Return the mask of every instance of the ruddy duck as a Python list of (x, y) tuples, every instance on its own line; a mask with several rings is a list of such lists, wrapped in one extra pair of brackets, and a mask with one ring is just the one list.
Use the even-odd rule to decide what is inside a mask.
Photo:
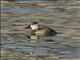
[(39, 36), (37, 37), (46, 36), (55, 36), (57, 34), (56, 31), (46, 26), (41, 25), (37, 22), (32, 22), (32, 23), (24, 28), (28, 29), (26, 28), (31, 28), (31, 35), (34, 36)]

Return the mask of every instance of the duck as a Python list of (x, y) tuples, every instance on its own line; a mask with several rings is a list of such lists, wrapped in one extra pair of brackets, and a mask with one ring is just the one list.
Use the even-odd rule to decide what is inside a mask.
[(54, 36), (58, 33), (56, 31), (51, 28), (47, 26), (41, 25), (37, 22), (32, 22), (32, 23), (26, 26), (25, 29), (26, 29), (30, 28), (31, 30), (31, 34), (32, 38), (33, 36), (37, 36), (34, 38), (38, 37), (38, 38), (42, 36)]

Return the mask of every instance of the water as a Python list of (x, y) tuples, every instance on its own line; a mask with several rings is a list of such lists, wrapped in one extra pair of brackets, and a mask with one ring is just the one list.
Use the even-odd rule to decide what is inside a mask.
[(15, 0), (18, 1), (67, 1), (65, 0)]
[[(1, 44), (2, 46), (10, 46), (6, 48), (3, 48), (4, 51), (15, 51), (15, 52), (32, 52), (36, 54), (36, 53), (49, 53), (50, 54), (51, 53), (51, 54), (56, 54), (62, 56), (61, 58), (63, 57), (63, 58), (79, 58), (79, 53), (78, 53), (79, 47), (73, 47), (68, 45), (68, 44), (56, 44), (56, 43), (52, 44), (52, 43), (31, 43), (31, 42), (5, 42), (5, 41), (1, 41)], [(16, 46), (27, 46), (23, 48), (22, 47), (18, 47), (16, 48)], [(15, 46), (15, 48), (12, 48), (13, 46)], [(31, 46), (28, 48), (28, 46)], [(11, 45), (12, 47), (10, 47)], [(55, 46), (57, 46), (55, 47)], [(27, 47), (27, 48), (26, 48)]]
[[(10, 6), (9, 3), (5, 2), (7, 3), (3, 3), (3, 6), (1, 8), (1, 35), (0, 33), (1, 37), (1, 56), (2, 58), (0, 59), (5, 60), (5, 59), (10, 60), (24, 60), (29, 59), (27, 60), (39, 59), (44, 60), (42, 59), (47, 60), (57, 60), (55, 59), (60, 60), (61, 59), (67, 60), (76, 59), (74, 60), (80, 59), (80, 50), (79, 52), (80, 48), (80, 18), (78, 12), (79, 14), (79, 10), (76, 10), (76, 8), (79, 9), (79, 7), (77, 6), (73, 8), (71, 6), (63, 7), (65, 8), (64, 11), (62, 11), (58, 9), (57, 10), (54, 8), (49, 8), (52, 7), (52, 6), (51, 4), (48, 8), (48, 6), (38, 7), (40, 6), (34, 7), (36, 6), (32, 7), (32, 5), (28, 7), (26, 7), (23, 5), (25, 7), (21, 8), (21, 6), (17, 5), (15, 5), (19, 3), (13, 2), (11, 3), (16, 3), (16, 4)], [(30, 37), (30, 31), (29, 29), (27, 30), (23, 28), (27, 25), (26, 24), (32, 23), (30, 22), (34, 21), (41, 22), (39, 23), (47, 26), (48, 26), (53, 29), (57, 31), (59, 33), (55, 36), (49, 37), (40, 37), (40, 39), (39, 40), (35, 39), (35, 40), (28, 39), (28, 34)], [(50, 1), (49, 3), (48, 2), (46, 3), (43, 4), (50, 4)], [(33, 2), (34, 4), (38, 4), (38, 2), (36, 3)], [(59, 5), (56, 4), (56, 6), (59, 6)], [(55, 6), (54, 4), (53, 7), (56, 7)], [(77, 3), (76, 1), (75, 3)], [(21, 2), (20, 4), (22, 4)], [(40, 2), (39, 4), (41, 4)]]
[(14, 7), (16, 8), (5, 7), (0, 8), (2, 9), (1, 12), (4, 13), (16, 13), (14, 14), (18, 13), (16, 14), (22, 14), (31, 13), (44, 12), (49, 12), (45, 10), (37, 9), (35, 7), (35, 9), (28, 7), (22, 8)]
[(71, 1), (69, 0), (15, 0), (18, 1), (39, 1), (37, 2), (42, 1), (42, 2), (45, 1), (57, 1), (61, 2), (66, 1)]

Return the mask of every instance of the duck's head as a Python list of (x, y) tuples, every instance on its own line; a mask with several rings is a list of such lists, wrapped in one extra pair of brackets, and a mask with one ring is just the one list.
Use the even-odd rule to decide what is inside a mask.
[(30, 26), (32, 30), (36, 30), (39, 29), (39, 25), (38, 22), (32, 22), (31, 26)]
[(33, 30), (38, 30), (39, 29), (39, 25), (38, 22), (32, 22), (31, 24), (26, 26), (25, 28), (28, 29), (26, 28), (31, 28)]

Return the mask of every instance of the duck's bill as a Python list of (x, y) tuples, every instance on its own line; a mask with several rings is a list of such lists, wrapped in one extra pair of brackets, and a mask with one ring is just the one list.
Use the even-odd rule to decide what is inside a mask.
[(26, 29), (30, 28), (30, 25), (25, 26), (27, 27), (23, 27)]

